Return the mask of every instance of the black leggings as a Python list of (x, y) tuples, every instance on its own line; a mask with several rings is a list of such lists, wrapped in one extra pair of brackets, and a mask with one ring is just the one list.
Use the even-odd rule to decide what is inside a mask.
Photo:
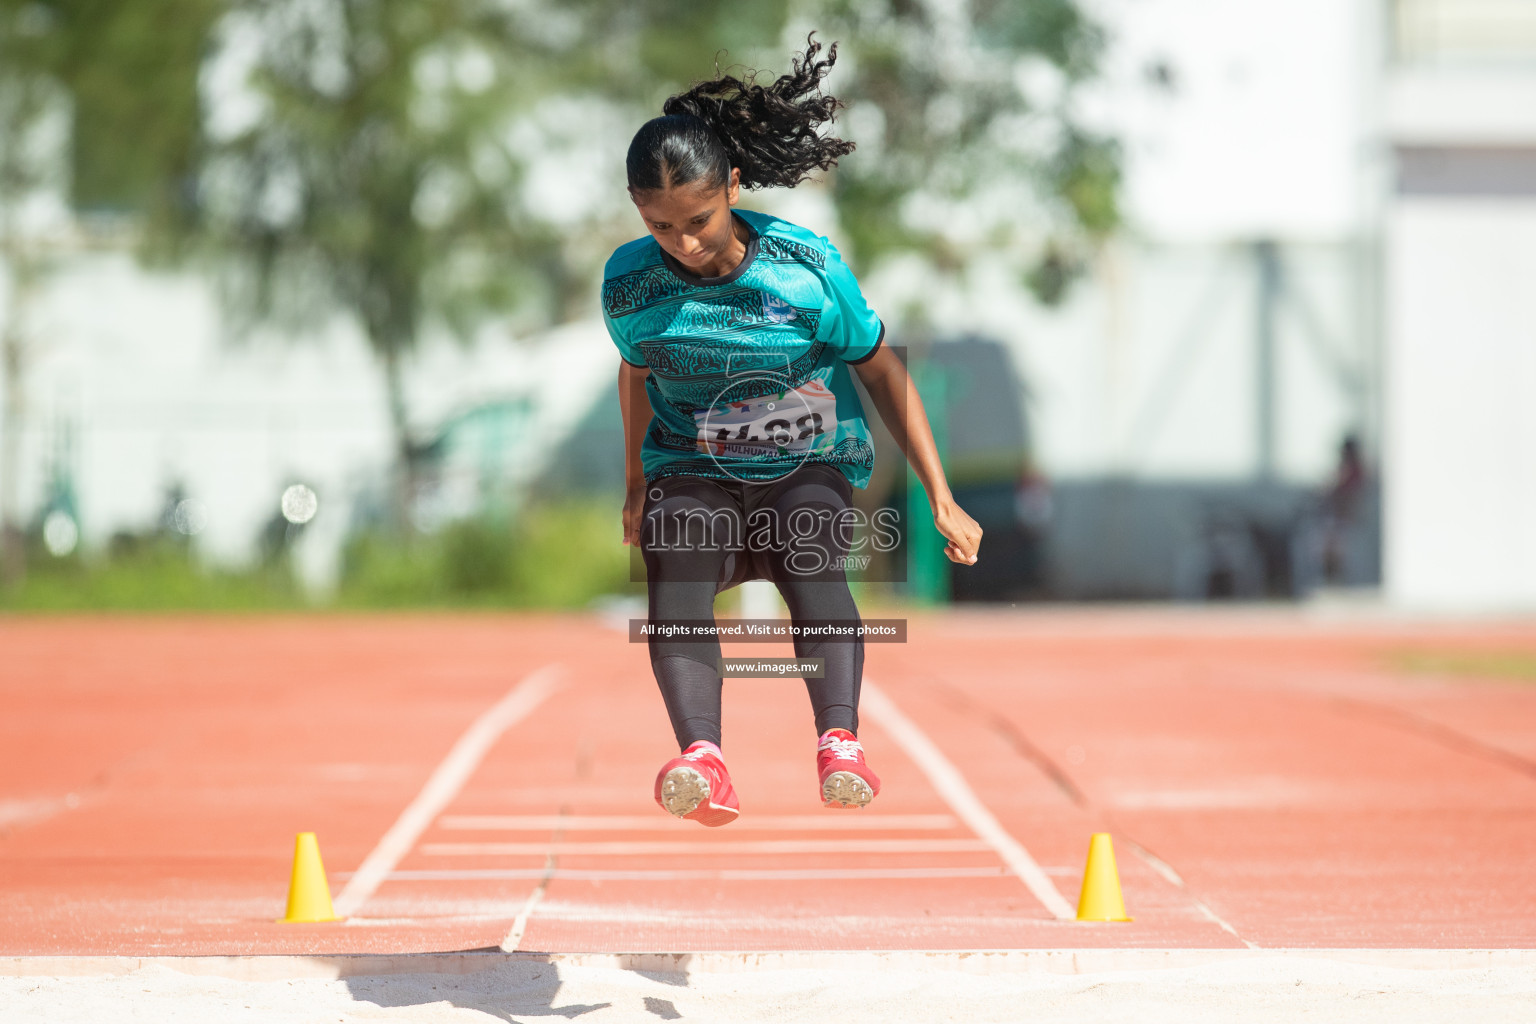
[[(716, 594), (750, 579), (771, 579), (784, 598), (794, 625), (857, 624), (860, 616), (847, 584), (842, 559), (850, 545), (852, 494), (846, 475), (834, 467), (813, 462), (769, 483), (750, 483), (682, 475), (661, 478), (648, 486), (641, 533), (641, 549), (648, 572), (649, 622), (712, 622)], [(718, 638), (687, 639), (650, 636), (649, 655), (680, 749), (700, 739), (720, 744), (722, 679), (719, 671), (720, 645)], [(857, 709), (864, 653), (862, 636), (793, 638), (796, 657), (824, 659), (824, 677), (805, 679), (819, 735), (832, 727), (857, 731)]]

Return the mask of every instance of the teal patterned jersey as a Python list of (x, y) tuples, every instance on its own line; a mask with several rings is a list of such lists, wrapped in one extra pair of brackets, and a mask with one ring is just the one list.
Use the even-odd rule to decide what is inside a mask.
[(777, 479), (809, 461), (836, 465), (857, 488), (866, 487), (874, 464), (870, 433), (847, 365), (871, 359), (883, 341), (884, 325), (871, 310), (838, 250), (825, 238), (782, 219), (751, 211), (734, 211), (750, 230), (746, 254), (731, 274), (700, 279), (667, 255), (650, 235), (619, 247), (606, 264), (602, 294), (605, 325), (625, 362), (650, 369), (645, 387), (653, 415), (642, 445), (642, 463), (647, 482), (677, 474), (753, 482)]

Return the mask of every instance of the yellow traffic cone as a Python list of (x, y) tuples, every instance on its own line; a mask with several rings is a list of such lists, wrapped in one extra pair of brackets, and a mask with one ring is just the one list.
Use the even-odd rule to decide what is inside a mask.
[(1100, 921), (1127, 922), (1133, 920), (1126, 914), (1113, 851), (1110, 833), (1097, 833), (1092, 835), (1077, 913), (1077, 921)]
[(338, 921), (335, 915), (315, 834), (311, 831), (297, 834), (294, 859), (286, 915), (279, 921), (286, 923)]

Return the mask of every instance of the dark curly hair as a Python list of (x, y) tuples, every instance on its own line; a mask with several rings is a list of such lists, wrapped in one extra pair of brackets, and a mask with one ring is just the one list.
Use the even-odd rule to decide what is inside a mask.
[(740, 170), (740, 185), (750, 189), (772, 186), (792, 187), (808, 178), (812, 169), (826, 170), (855, 148), (854, 143), (816, 133), (819, 125), (832, 121), (842, 102), (820, 92), (820, 83), (835, 62), (838, 45), (833, 42), (824, 59), (816, 59), (823, 46), (810, 34), (804, 54), (792, 59), (792, 70), (765, 87), (755, 83), (755, 71), (742, 79), (726, 74), (667, 99), (661, 116), (646, 122), (632, 139), (626, 161), (629, 187), (638, 192), (693, 184), (709, 192), (726, 186), (732, 166)]

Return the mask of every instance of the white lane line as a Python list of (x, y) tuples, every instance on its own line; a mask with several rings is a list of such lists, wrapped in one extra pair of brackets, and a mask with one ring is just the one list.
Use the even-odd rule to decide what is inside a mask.
[(547, 860), (538, 883), (531, 892), (513, 922), (507, 934), (498, 947), (504, 952), (515, 952), (521, 942), (532, 914), (545, 895), (549, 884), (555, 873), (556, 858), (552, 854)]
[(982, 839), (957, 838), (953, 839), (894, 839), (710, 841), (612, 841), (558, 843), (538, 842), (426, 843), (419, 848), (426, 856), (628, 856), (685, 854), (697, 856), (716, 854), (817, 854), (990, 852), (994, 847)]
[[(558, 828), (568, 831), (641, 831), (674, 832), (679, 828), (676, 820), (662, 813), (654, 815), (598, 815), (571, 817), (552, 815), (445, 815), (437, 820), (437, 827), (449, 830), (485, 831), (553, 831)], [(947, 814), (876, 815), (862, 816), (822, 814), (743, 817), (732, 822), (732, 833), (750, 830), (771, 831), (845, 831), (851, 833), (883, 831), (940, 831), (958, 828), (961, 822)]]
[[(863, 868), (760, 869), (614, 870), (579, 869), (555, 869), (548, 878), (572, 881), (671, 881), (701, 880), (746, 881), (936, 879), (983, 877), (1000, 878), (1009, 877), (1007, 868), (1001, 865), (986, 866)], [(416, 882), (518, 880), (543, 880), (546, 876), (545, 868), (525, 869), (478, 869), (444, 870), (418, 869), (397, 871), (388, 876), (391, 882)]]
[(1024, 847), (1006, 831), (991, 812), (980, 800), (960, 772), (923, 731), (904, 714), (884, 692), (866, 679), (862, 684), (861, 703), (877, 723), (889, 733), (917, 765), (959, 818), (967, 824), (1004, 862), (1053, 916), (1061, 920), (1074, 920), (1077, 914)]
[(451, 802), (489, 750), (506, 730), (533, 712), (559, 685), (560, 665), (552, 664), (538, 669), (518, 682), (500, 701), (479, 716), (463, 734), (421, 790), (358, 868), (334, 903), (335, 915), (344, 918), (356, 913), (408, 853), (435, 817)]
[(1177, 871), (1169, 864), (1121, 832), (1119, 837), (1146, 863), (1163, 878), (1181, 890), (1204, 916), (1237, 939), (1250, 949), (1259, 948), (1256, 944), (1241, 936), (1232, 925), (1216, 914), (1214, 910), (1192, 892)]

